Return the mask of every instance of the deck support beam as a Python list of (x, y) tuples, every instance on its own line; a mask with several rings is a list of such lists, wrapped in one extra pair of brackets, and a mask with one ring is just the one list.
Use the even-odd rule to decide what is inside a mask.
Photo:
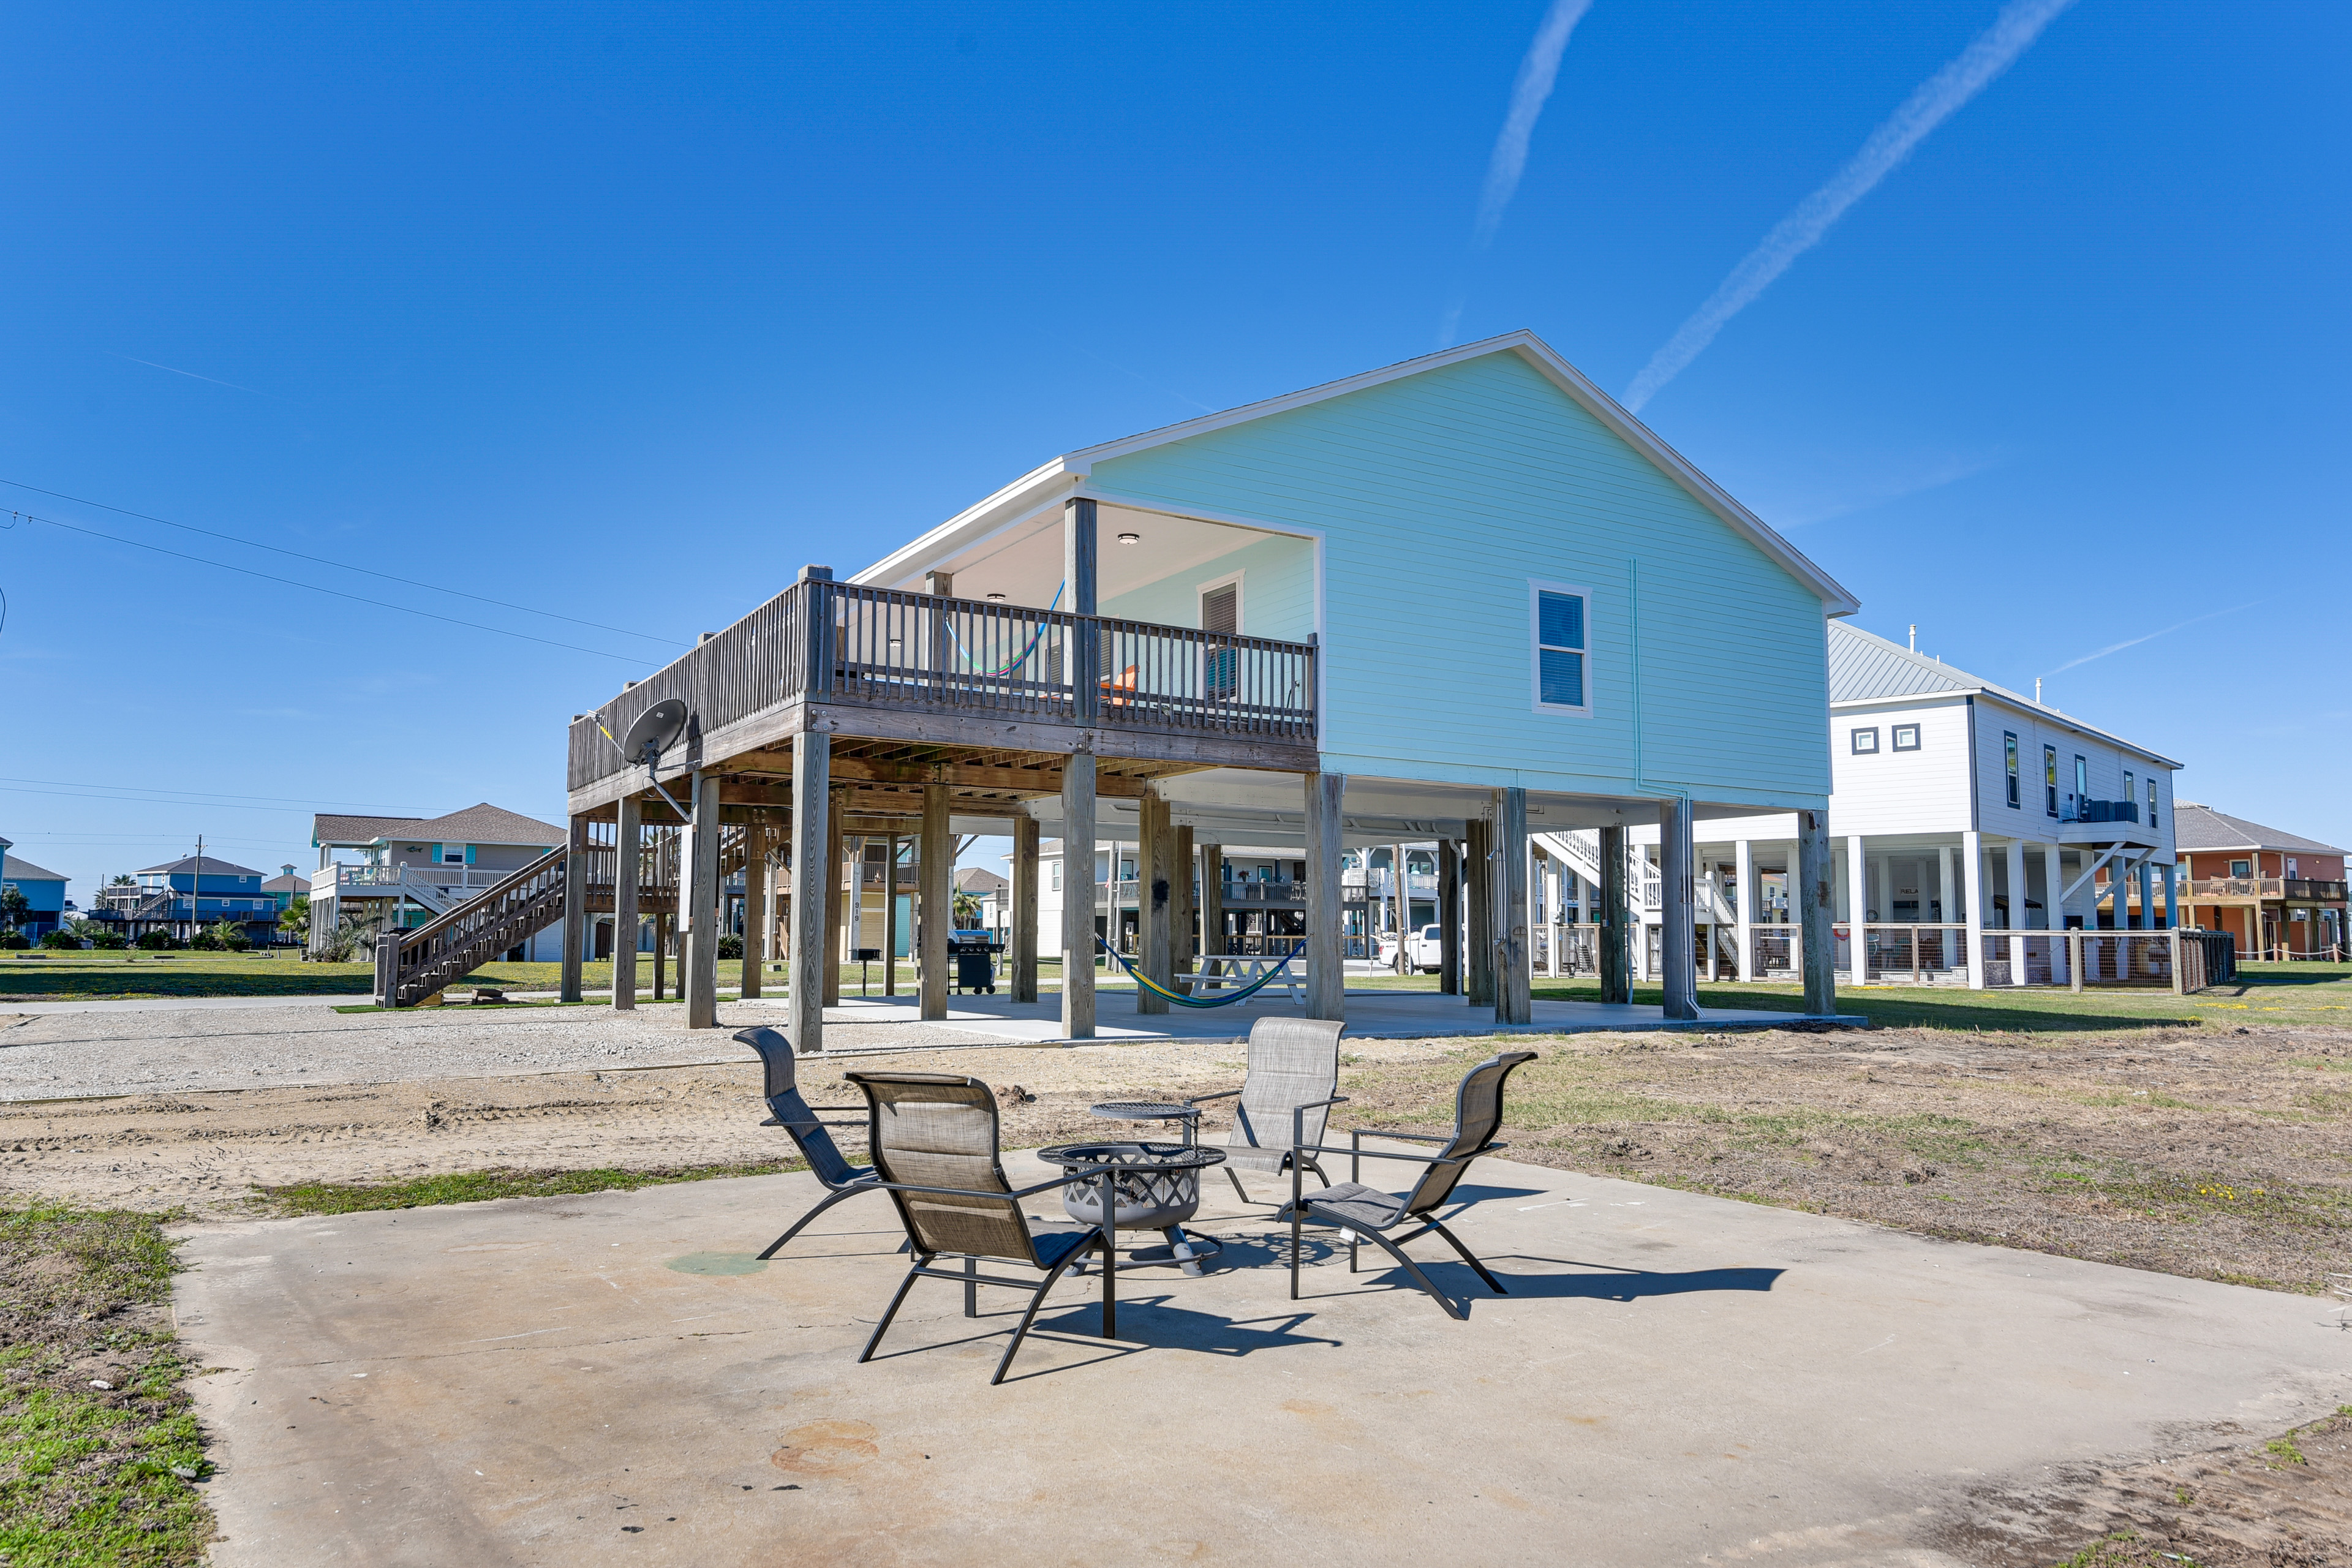
[(1663, 1018), (1671, 1021), (1696, 1021), (1699, 1015), (1695, 943), (1694, 805), (1686, 796), (1660, 803), (1662, 893)]
[(947, 785), (934, 783), (924, 785), (919, 873), (919, 1016), (926, 1021), (944, 1020), (948, 1013), (949, 982), (949, 940), (952, 926), (952, 848)]
[(1496, 1020), (1498, 1025), (1525, 1025), (1532, 1022), (1528, 881), (1530, 860), (1525, 788), (1512, 787), (1494, 791), (1498, 940), (1496, 951)]
[(1095, 792), (1096, 759), (1090, 752), (1071, 754), (1064, 769), (1062, 799), (1063, 858), (1061, 1025), (1066, 1037), (1092, 1039), (1097, 1032), (1094, 952), (1096, 798)]
[(1481, 816), (1465, 820), (1466, 940), (1465, 999), (1467, 1005), (1491, 1007), (1495, 1005), (1494, 925), (1492, 825)]
[(1799, 810), (1797, 819), (1799, 837), (1790, 892), (1799, 921), (1805, 1015), (1823, 1018), (1834, 1015), (1834, 927), (1835, 906), (1834, 863), (1831, 854), (1827, 810)]
[(1011, 897), (1011, 998), (1014, 1003), (1034, 1003), (1038, 1000), (1039, 830), (1035, 818), (1024, 813), (1014, 819)]
[(1629, 1005), (1632, 992), (1631, 945), (1633, 931), (1628, 894), (1626, 828), (1620, 824), (1604, 826), (1598, 831), (1601, 876), (1601, 910), (1599, 961), (1602, 1004)]
[(1462, 988), (1461, 889), (1460, 885), (1462, 858), (1457, 842), (1449, 837), (1439, 841), (1437, 921), (1441, 930), (1441, 954), (1439, 987), (1440, 994), (1460, 994)]
[(639, 889), (642, 862), (642, 831), (639, 801), (633, 795), (625, 797), (618, 803), (613, 965), (613, 1006), (620, 1011), (635, 1009), (636, 964), (639, 932)]
[(837, 787), (828, 787), (824, 798), (825, 835), (821, 862), (823, 867), (822, 902), (825, 931), (825, 964), (820, 979), (822, 1001), (824, 1005), (841, 1005), (840, 967), (844, 960), (842, 935), (845, 903), (843, 893), (844, 864), (844, 792)]
[(769, 829), (764, 820), (756, 820), (744, 827), (744, 887), (742, 949), (740, 963), (740, 996), (746, 999), (761, 997), (762, 975), (762, 933), (767, 921), (767, 861)]
[[(1161, 986), (1172, 988), (1172, 933), (1173, 835), (1169, 805), (1156, 787), (1148, 787), (1139, 802), (1137, 870), (1139, 898), (1136, 965), (1143, 977)], [(1170, 1003), (1140, 984), (1136, 990), (1136, 1012), (1141, 1016), (1160, 1016), (1168, 1013)]]
[[(1986, 968), (1984, 961), (1985, 871), (1986, 857), (1980, 831), (1969, 830), (1962, 834), (1962, 872), (1968, 986), (1974, 991), (1986, 988)], [(1853, 924), (1855, 982), (1864, 980), (1861, 924), (1858, 915)], [(2118, 898), (2118, 911), (2124, 906)]]
[(1344, 977), (1339, 925), (1341, 907), (1341, 832), (1345, 774), (1315, 771), (1305, 775), (1305, 845), (1307, 867), (1307, 963), (1306, 1012), (1309, 1017), (1338, 1021), (1345, 1018)]
[(828, 965), (827, 942), (830, 927), (825, 884), (833, 828), (830, 814), (830, 734), (817, 731), (802, 733), (794, 742), (790, 863), (792, 895), (789, 906), (788, 967), (793, 1042), (797, 1051), (805, 1054), (823, 1050), (824, 977)]
[(1189, 975), (1194, 972), (1195, 867), (1194, 831), (1190, 826), (1174, 828), (1171, 900), (1171, 970), (1176, 976)]
[(719, 862), (720, 837), (719, 776), (715, 772), (697, 770), (691, 779), (690, 863), (686, 879), (688, 894), (681, 901), (684, 910), (690, 910), (682, 984), (688, 1029), (716, 1028), (718, 948), (719, 934)]
[(1224, 926), (1223, 865), (1223, 845), (1215, 843), (1201, 844), (1196, 857), (1199, 867), (1198, 919), (1202, 956), (1222, 955), (1227, 952)]
[[(559, 998), (566, 1003), (582, 1000), (583, 950), (586, 938), (587, 817), (576, 815), (570, 818), (562, 933), (562, 951)], [(391, 1006), (393, 999), (390, 992), (380, 987), (379, 1004)], [(192, 933), (194, 903), (192, 897)]]

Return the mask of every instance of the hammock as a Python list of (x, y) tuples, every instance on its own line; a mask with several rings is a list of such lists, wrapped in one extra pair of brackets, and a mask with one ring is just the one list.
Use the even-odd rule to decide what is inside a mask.
[[(1010, 661), (994, 668), (980, 669), (974, 665), (972, 653), (963, 646), (950, 619), (944, 622), (950, 638), (955, 645), (965, 664), (967, 672), (992, 679), (1004, 676), (1020, 668), (1034, 651), (1051, 623), (1041, 622), (1027, 646)], [(1051, 616), (1066, 586), (1066, 581), (1059, 585), (1046, 613)]]
[(1099, 935), (1097, 943), (1141, 986), (1174, 1004), (1192, 1008), (1214, 1008), (1232, 1005), (1247, 999), (1280, 976), (1297, 953), (1295, 950), (1272, 969), (1242, 989), (1213, 1000), (1205, 1000), (1185, 995), (1158, 984), (1143, 974)]

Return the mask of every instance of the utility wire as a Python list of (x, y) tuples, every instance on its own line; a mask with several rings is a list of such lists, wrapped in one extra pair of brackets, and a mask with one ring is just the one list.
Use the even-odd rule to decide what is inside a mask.
[(280, 815), (301, 815), (306, 808), (298, 806), (239, 805), (226, 802), (163, 800), (148, 797), (96, 794), (81, 791), (26, 788), (20, 786), (0, 785), (0, 794), (26, 795), (53, 797), (92, 799), (118, 804), (151, 805), (183, 809), (234, 809)]
[(158, 790), (86, 781), (58, 781), (27, 777), (0, 775), (0, 784), (48, 785), (65, 788), (132, 790), (146, 794), (162, 794), (198, 796), (209, 799), (235, 801), (252, 801), (300, 805), (335, 805), (360, 811), (379, 812), (390, 815), (411, 815), (395, 809), (373, 804), (313, 800), (307, 797), (268, 797), (237, 794), (178, 790)]
[(0, 478), (0, 484), (233, 542), (336, 568), (507, 608), (677, 646), (688, 646), (674, 638), (657, 637), (508, 602), (306, 553), (54, 491)]
[(642, 656), (621, 655), (453, 617), (215, 561), (28, 512), (22, 514), (26, 519), (107, 541), (359, 603), (513, 638), (641, 665), (645, 662)]

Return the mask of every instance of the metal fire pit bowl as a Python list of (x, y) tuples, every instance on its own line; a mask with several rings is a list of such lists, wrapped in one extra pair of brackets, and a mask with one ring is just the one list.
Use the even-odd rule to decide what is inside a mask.
[[(1039, 1158), (1069, 1173), (1097, 1172), (1106, 1165), (1114, 1167), (1115, 1227), (1123, 1230), (1164, 1229), (1192, 1218), (1200, 1205), (1199, 1172), (1224, 1161), (1223, 1150), (1172, 1143), (1127, 1142), (1064, 1145), (1039, 1151)], [(1090, 1226), (1102, 1222), (1102, 1194), (1099, 1183), (1082, 1183), (1062, 1188), (1063, 1205), (1071, 1218)]]

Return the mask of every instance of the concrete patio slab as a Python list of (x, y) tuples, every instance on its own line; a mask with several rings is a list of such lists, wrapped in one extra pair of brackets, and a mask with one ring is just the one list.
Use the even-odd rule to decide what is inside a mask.
[[(1468, 1006), (1460, 996), (1377, 989), (1349, 989), (1344, 994), (1349, 1037), (1354, 1038), (1430, 1038), (1519, 1034), (1551, 1035), (1596, 1031), (1706, 1030), (1741, 1027), (1784, 1027), (1802, 1016), (1794, 1013), (1706, 1007), (1696, 1022), (1667, 1021), (1659, 1005), (1612, 1005), (1538, 999), (1528, 1025), (1496, 1025), (1492, 1009)], [(1097, 1039), (1235, 1039), (1246, 1037), (1254, 1021), (1262, 1016), (1300, 1016), (1303, 1009), (1275, 990), (1215, 1010), (1173, 1007), (1164, 1016), (1135, 1013), (1133, 989), (1106, 985), (1098, 989)], [(1049, 994), (1034, 1004), (1019, 1004), (999, 995), (961, 994), (950, 996), (948, 1018), (932, 1022), (935, 1028), (967, 1029), (993, 1042), (1056, 1043), (1069, 1038), (1060, 1024), (1058, 996)], [(845, 997), (839, 1008), (827, 1008), (827, 1021), (868, 1022), (916, 1018), (915, 997)], [(1822, 1021), (1864, 1028), (1868, 1021), (1856, 1015)]]
[[(772, 1265), (750, 1259), (817, 1194), (807, 1175), (704, 1182), (614, 1194), (206, 1227), (189, 1237), (174, 1304), (196, 1365), (226, 1369), (193, 1384), (224, 1472), (208, 1489), (223, 1528), (216, 1564), (789, 1563), (1093, 1564), (1106, 1562), (1947, 1564), (2037, 1560), (2031, 1521), (1973, 1500), (2050, 1485), (2062, 1466), (2289, 1426), (2352, 1397), (2352, 1341), (2315, 1300), (1875, 1229), (1837, 1220), (1495, 1161), (1478, 1166), (1460, 1230), (1511, 1290), (1494, 1298), (1457, 1262), (1432, 1269), (1470, 1309), (1457, 1323), (1392, 1273), (1348, 1274), (1344, 1253), (1311, 1240), (1304, 1300), (1288, 1300), (1282, 1228), (1212, 1181), (1200, 1229), (1224, 1241), (1223, 1268), (1194, 1279), (1160, 1268), (1123, 1277), (1118, 1342), (1100, 1341), (1095, 1279), (1060, 1285), (1005, 1386), (986, 1383), (1023, 1296), (992, 1289), (970, 1321), (951, 1284), (920, 1281), (875, 1363), (853, 1359), (902, 1272), (886, 1203), (866, 1197), (836, 1207)], [(1044, 1171), (1024, 1154), (1006, 1161), (1015, 1181)]]

